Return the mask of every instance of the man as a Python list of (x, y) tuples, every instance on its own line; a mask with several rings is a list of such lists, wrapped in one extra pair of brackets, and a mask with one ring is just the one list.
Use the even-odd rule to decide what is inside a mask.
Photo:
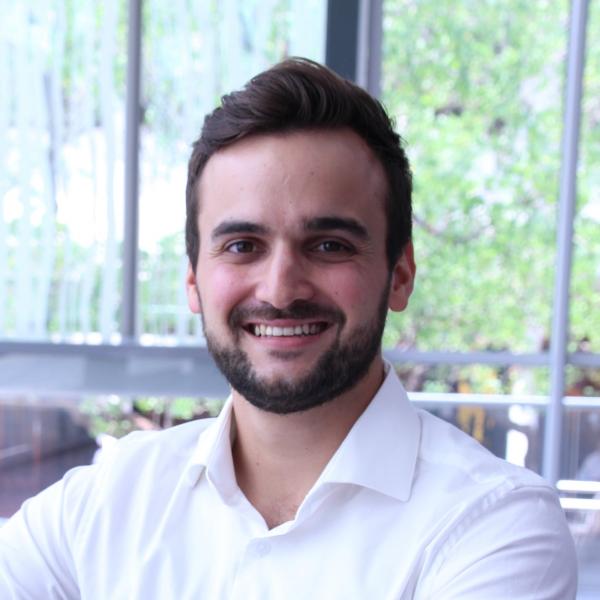
[(411, 173), (401, 144), (380, 104), (357, 87), (315, 63), (298, 59), (285, 62), (255, 77), (243, 90), (224, 97), (221, 106), (208, 116), (189, 162), (186, 237), (190, 264), (186, 282), (190, 308), (202, 316), (208, 347), (232, 386), (232, 394), (217, 420), (191, 423), (160, 433), (140, 433), (126, 437), (100, 465), (78, 469), (25, 505), (0, 533), (0, 596), (11, 598), (186, 598), (303, 599), (307, 598), (408, 599), (573, 599), (576, 587), (574, 550), (560, 507), (551, 487), (534, 474), (498, 460), (462, 433), (409, 403), (393, 369), (381, 359), (381, 340), (387, 309), (403, 311), (411, 294), (415, 272), (411, 239)]

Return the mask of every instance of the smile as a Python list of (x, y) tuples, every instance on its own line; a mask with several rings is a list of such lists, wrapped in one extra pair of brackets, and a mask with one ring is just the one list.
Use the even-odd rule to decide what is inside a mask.
[(247, 327), (247, 330), (254, 335), (258, 337), (281, 337), (304, 336), (317, 335), (326, 329), (328, 325), (322, 321), (317, 323), (308, 323), (300, 325), (279, 327), (262, 324), (252, 324)]

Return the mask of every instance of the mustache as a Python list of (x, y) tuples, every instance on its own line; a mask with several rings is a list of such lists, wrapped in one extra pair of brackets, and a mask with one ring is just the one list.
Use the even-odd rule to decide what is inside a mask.
[(267, 303), (256, 305), (236, 306), (230, 314), (229, 323), (231, 327), (239, 327), (245, 322), (253, 320), (304, 319), (310, 319), (326, 321), (343, 325), (346, 320), (344, 313), (337, 309), (313, 302), (302, 300), (297, 300), (284, 309), (279, 309)]

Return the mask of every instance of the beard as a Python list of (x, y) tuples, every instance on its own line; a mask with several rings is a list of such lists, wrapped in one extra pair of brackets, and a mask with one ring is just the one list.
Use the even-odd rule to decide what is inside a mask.
[[(352, 388), (364, 378), (380, 350), (387, 312), (389, 288), (389, 283), (381, 296), (376, 312), (366, 324), (356, 327), (348, 333), (347, 338), (342, 341), (340, 333), (346, 322), (345, 315), (340, 311), (306, 301), (296, 301), (283, 311), (268, 305), (251, 308), (235, 307), (229, 317), (229, 326), (236, 342), (229, 346), (221, 345), (202, 319), (207, 346), (220, 370), (235, 390), (257, 408), (277, 414), (288, 414), (308, 410), (332, 400)], [(308, 373), (293, 380), (282, 377), (272, 380), (259, 376), (246, 353), (238, 345), (243, 329), (241, 323), (252, 318), (265, 320), (284, 319), (321, 319), (325, 317), (331, 322), (330, 327), (338, 326), (338, 333), (333, 343), (318, 359)], [(272, 351), (274, 359), (295, 359), (296, 353)]]

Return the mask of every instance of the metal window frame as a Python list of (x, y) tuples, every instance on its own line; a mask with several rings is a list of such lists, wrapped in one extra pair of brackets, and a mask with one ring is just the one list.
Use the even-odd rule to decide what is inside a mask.
[[(141, 19), (142, 0), (129, 0), (128, 68), (127, 73), (125, 218), (123, 298), (121, 332), (123, 342), (118, 345), (55, 344), (47, 342), (0, 341), (0, 395), (33, 394), (41, 398), (103, 394), (224, 397), (228, 392), (228, 386), (203, 347), (170, 346), (152, 347), (140, 345), (137, 335), (137, 271), (141, 46), (142, 42)], [(565, 370), (567, 366), (600, 367), (600, 353), (567, 353), (570, 276), (582, 90), (589, 0), (571, 0), (558, 214), (556, 253), (557, 266), (554, 290), (551, 352), (523, 354), (504, 352), (428, 352), (391, 350), (384, 353), (391, 362), (410, 364), (478, 364), (547, 367), (552, 371), (550, 396), (491, 396), (452, 394), (409, 394), (416, 402), (439, 404), (476, 402), (485, 406), (528, 404), (544, 407), (548, 416), (544, 439), (544, 474), (552, 483), (558, 480), (563, 412), (565, 408), (600, 408), (600, 398), (564, 397)], [(383, 0), (328, 0), (326, 63), (341, 74), (354, 80), (377, 96), (380, 89)]]
[[(0, 396), (30, 394), (53, 398), (61, 395), (74, 396), (87, 396), (97, 394), (226, 397), (229, 387), (204, 346), (146, 346), (133, 342), (124, 342), (118, 345), (60, 344), (42, 342), (0, 341)], [(384, 351), (385, 358), (396, 364), (467, 365), (482, 364), (500, 366), (546, 367), (550, 365), (550, 353), (524, 354), (482, 352), (478, 353), (401, 351), (392, 349)], [(474, 403), (474, 398), (483, 405), (522, 404), (549, 405), (549, 396), (419, 393), (409, 394), (418, 401), (448, 404)], [(567, 356), (567, 363), (577, 367), (600, 368), (600, 354), (572, 353)], [(575, 408), (600, 408), (600, 399), (592, 397), (568, 397), (563, 400), (563, 406)]]
[(126, 88), (125, 177), (123, 263), (121, 334), (124, 340), (135, 340), (138, 333), (137, 324), (138, 272), (139, 206), (139, 165), (140, 141), (141, 104), (142, 0), (129, 0), (128, 13), (128, 56)]
[(556, 261), (550, 355), (551, 380), (550, 401), (547, 411), (543, 458), (543, 476), (554, 484), (559, 478), (562, 430), (563, 398), (565, 391), (565, 371), (567, 363), (567, 346), (569, 326), (570, 285), (575, 207), (577, 188), (577, 173), (582, 94), (585, 59), (588, 13), (588, 0), (572, 0), (569, 24), (566, 81), (565, 86), (563, 131), (561, 149), (561, 164), (557, 224)]
[(362, 15), (361, 8), (361, 0), (328, 0), (327, 7), (326, 42), (325, 61), (326, 65), (347, 79), (356, 80), (358, 55), (357, 51), (359, 40), (359, 28)]

